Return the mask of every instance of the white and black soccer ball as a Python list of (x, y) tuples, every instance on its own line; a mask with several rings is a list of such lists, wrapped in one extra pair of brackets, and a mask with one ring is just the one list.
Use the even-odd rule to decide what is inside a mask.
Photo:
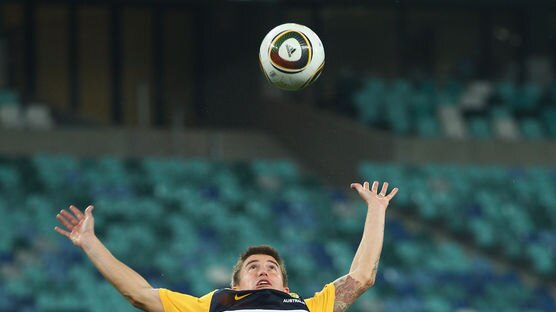
[(260, 46), (259, 61), (263, 72), (268, 80), (274, 85), (282, 89), (289, 90), (297, 90), (305, 88), (316, 80), (319, 76), (323, 69), (325, 61), (325, 54), (323, 45), (319, 37), (309, 28), (303, 25), (292, 23), (285, 23), (274, 28), (266, 34)]

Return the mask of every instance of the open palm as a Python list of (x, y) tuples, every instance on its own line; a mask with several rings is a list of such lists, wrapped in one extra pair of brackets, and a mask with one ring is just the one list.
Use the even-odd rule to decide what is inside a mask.
[(94, 219), (92, 214), (93, 206), (88, 206), (83, 214), (79, 209), (72, 205), (69, 208), (71, 213), (64, 209), (60, 211), (61, 212), (55, 216), (61, 222), (65, 229), (56, 226), (55, 231), (71, 240), (74, 245), (81, 247), (85, 237), (90, 236), (94, 236)]
[(374, 181), (370, 188), (369, 182), (365, 181), (362, 186), (360, 183), (352, 183), (350, 186), (351, 188), (356, 190), (361, 198), (370, 206), (375, 207), (379, 207), (385, 209), (387, 208), (390, 200), (395, 196), (398, 191), (398, 188), (394, 188), (390, 193), (387, 193), (389, 184), (388, 182), (384, 182), (380, 192), (378, 192), (379, 181)]

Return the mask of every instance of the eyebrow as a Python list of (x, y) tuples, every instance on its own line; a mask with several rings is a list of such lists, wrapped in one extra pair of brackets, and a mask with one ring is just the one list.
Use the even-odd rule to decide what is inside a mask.
[[(245, 267), (254, 262), (260, 262), (260, 260), (252, 260), (250, 261), (244, 265)], [(272, 260), (267, 260), (267, 262), (270, 262), (274, 264), (279, 267), (278, 263)]]

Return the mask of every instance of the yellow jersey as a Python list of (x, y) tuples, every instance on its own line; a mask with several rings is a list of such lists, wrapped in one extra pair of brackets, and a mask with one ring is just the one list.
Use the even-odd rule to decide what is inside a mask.
[(159, 293), (165, 312), (229, 312), (242, 310), (240, 312), (275, 312), (279, 311), (296, 312), (333, 312), (335, 296), (335, 289), (333, 283), (326, 285), (321, 291), (316, 293), (313, 297), (305, 299), (300, 298), (298, 295), (271, 289), (249, 290), (236, 291), (228, 288), (215, 290), (201, 297), (197, 297), (168, 290), (163, 288), (159, 289)]

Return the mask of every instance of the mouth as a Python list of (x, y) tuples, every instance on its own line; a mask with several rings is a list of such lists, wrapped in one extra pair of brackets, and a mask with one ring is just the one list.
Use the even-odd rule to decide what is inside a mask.
[(257, 282), (256, 287), (257, 288), (265, 288), (270, 287), (272, 286), (270, 282), (269, 281), (265, 279), (261, 279), (261, 280)]

